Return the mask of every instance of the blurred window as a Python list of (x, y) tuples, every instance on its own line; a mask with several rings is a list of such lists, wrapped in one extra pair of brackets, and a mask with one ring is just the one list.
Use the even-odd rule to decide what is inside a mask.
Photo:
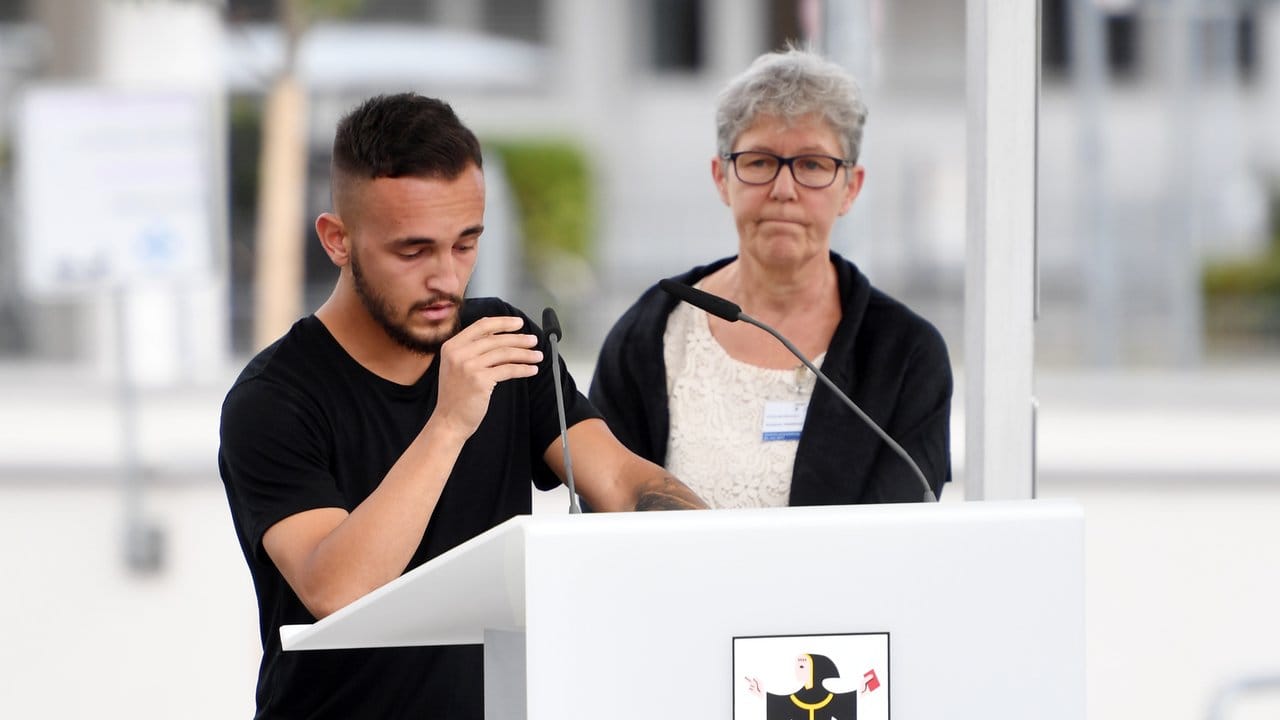
[[(1195, 24), (1201, 49), (1214, 72), (1229, 72), (1248, 82), (1257, 76), (1257, 49), (1256, 8), (1246, 7), (1233, 10), (1218, 9), (1200, 18)], [(1113, 78), (1126, 79), (1138, 77), (1142, 71), (1142, 44), (1144, 27), (1140, 14), (1134, 9), (1104, 9), (1104, 38), (1107, 66)], [(1042, 69), (1046, 77), (1064, 79), (1070, 75), (1073, 66), (1071, 24), (1071, 0), (1041, 0), (1041, 55)]]
[[(1042, 0), (1041, 13), (1041, 60), (1042, 70), (1047, 76), (1065, 78), (1071, 74), (1074, 63), (1071, 7), (1073, 0)], [(1139, 70), (1141, 29), (1136, 13), (1131, 10), (1113, 10), (1099, 9), (1103, 14), (1103, 42), (1108, 68), (1112, 77), (1130, 78)]]
[[(1042, 71), (1049, 77), (1067, 78), (1071, 73), (1074, 64), (1071, 8), (1072, 0), (1042, 0), (1041, 13), (1041, 55)], [(1141, 30), (1137, 15), (1133, 10), (1109, 11), (1104, 10), (1103, 40), (1108, 68), (1112, 77), (1121, 78), (1131, 78), (1140, 70)]]
[(1070, 58), (1069, 37), (1069, 17), (1067, 13), (1067, 0), (1042, 0), (1041, 11), (1041, 40), (1040, 45), (1042, 72), (1046, 75), (1057, 76), (1067, 73)]
[(693, 72), (701, 69), (705, 61), (704, 35), (705, 15), (704, 1), (700, 0), (650, 0), (650, 29), (651, 45), (650, 56), (653, 67), (660, 71)]
[(1257, 57), (1254, 7), (1235, 11), (1223, 10), (1216, 14), (1207, 14), (1199, 24), (1199, 40), (1207, 74), (1220, 78), (1228, 77), (1247, 82), (1255, 81), (1257, 74)]
[(1113, 76), (1119, 78), (1133, 78), (1140, 69), (1141, 29), (1136, 13), (1132, 11), (1107, 13), (1105, 23), (1105, 36), (1107, 64)]
[(484, 29), (488, 32), (496, 35), (518, 39), (540, 44), (546, 41), (545, 18), (545, 3), (541, 0), (485, 0), (483, 7), (484, 12), (483, 21)]
[(802, 44), (804, 39), (799, 17), (799, 7), (801, 3), (796, 0), (769, 0), (768, 48), (772, 50), (781, 49), (789, 43)]
[[(1047, 76), (1064, 78), (1070, 75), (1073, 65), (1071, 0), (1042, 0), (1041, 13), (1041, 56), (1042, 70)], [(1132, 10), (1104, 11), (1103, 40), (1108, 69), (1113, 77), (1126, 78), (1131, 77), (1139, 70), (1141, 29), (1136, 13)]]
[(26, 0), (0, 0), (0, 22), (17, 22), (27, 19), (26, 4)]
[(1247, 81), (1254, 81), (1257, 76), (1256, 21), (1254, 8), (1249, 8), (1242, 11), (1236, 26), (1236, 63), (1242, 78)]
[(263, 22), (275, 19), (275, 12), (276, 0), (227, 0), (225, 7), (225, 17), (232, 22)]

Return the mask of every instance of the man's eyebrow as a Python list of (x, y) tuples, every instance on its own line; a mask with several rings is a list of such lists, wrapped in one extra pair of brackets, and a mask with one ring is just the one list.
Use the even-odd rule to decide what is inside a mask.
[(406, 248), (424, 245), (434, 245), (438, 242), (434, 238), (422, 237), (408, 237), (404, 238), (397, 238), (390, 243), (397, 248)]
[[(426, 245), (431, 246), (440, 243), (436, 238), (426, 237), (411, 236), (411, 237), (398, 238), (391, 241), (391, 245), (398, 249), (408, 248)], [(463, 229), (459, 234), (458, 239), (469, 239), (477, 237), (483, 233), (484, 225), (474, 225)]]

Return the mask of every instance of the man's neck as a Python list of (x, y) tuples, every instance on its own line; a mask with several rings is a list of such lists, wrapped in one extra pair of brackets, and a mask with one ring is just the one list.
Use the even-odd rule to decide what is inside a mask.
[(372, 373), (397, 384), (411, 385), (417, 382), (427, 370), (434, 358), (434, 354), (424, 354), (411, 351), (392, 339), (368, 312), (360, 301), (350, 293), (342, 293), (340, 289), (336, 289), (315, 314), (347, 354)]

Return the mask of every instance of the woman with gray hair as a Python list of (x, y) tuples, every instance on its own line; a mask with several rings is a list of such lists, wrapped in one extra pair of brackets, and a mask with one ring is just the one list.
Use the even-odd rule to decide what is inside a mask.
[[(831, 227), (854, 206), (866, 174), (858, 159), (866, 109), (855, 81), (838, 65), (805, 50), (791, 49), (761, 56), (720, 93), (716, 118), (718, 146), (710, 171), (720, 197), (731, 212), (738, 237), (737, 253), (672, 278), (726, 299), (788, 338), (917, 462), (936, 496), (950, 477), (949, 429), (952, 376), (946, 345), (933, 325), (873, 286), (854, 264), (830, 249)], [(664, 465), (716, 508), (920, 501), (920, 482), (913, 469), (783, 346), (754, 325), (716, 318), (653, 287), (647, 290), (610, 331), (599, 357), (589, 396), (617, 437), (637, 454)]]

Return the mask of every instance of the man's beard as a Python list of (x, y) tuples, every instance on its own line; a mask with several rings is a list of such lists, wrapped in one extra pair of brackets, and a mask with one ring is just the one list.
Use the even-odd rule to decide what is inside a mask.
[(447, 328), (425, 337), (416, 336), (410, 332), (405, 321), (396, 319), (394, 307), (381, 293), (367, 284), (358, 260), (358, 253), (353, 252), (351, 258), (352, 275), (356, 292), (368, 312), (394, 342), (413, 352), (425, 355), (438, 353), (442, 345), (460, 331), (463, 298), (447, 294), (437, 294), (410, 307), (407, 315), (442, 300), (454, 303), (455, 309), (452, 321)]

